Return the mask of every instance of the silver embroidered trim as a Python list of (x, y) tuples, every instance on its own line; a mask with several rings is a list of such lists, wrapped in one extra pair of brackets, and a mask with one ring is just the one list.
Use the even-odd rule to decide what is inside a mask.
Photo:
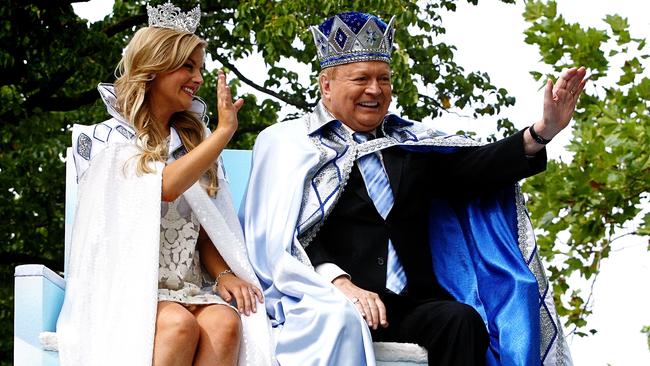
[[(314, 113), (305, 119), (307, 130), (318, 129), (318, 133), (310, 134), (309, 139), (320, 153), (318, 164), (310, 170), (305, 180), (306, 184), (304, 188), (298, 222), (298, 237), (302, 246), (306, 248), (311, 242), (322, 226), (344, 190), (355, 160), (367, 154), (395, 146), (430, 146), (453, 147), (481, 146), (483, 144), (463, 136), (447, 136), (422, 126), (411, 124), (399, 126), (387, 126), (390, 115), (386, 117), (382, 125), (383, 137), (357, 144), (345, 128), (339, 122), (321, 123), (331, 117), (317, 107)], [(321, 205), (317, 201), (317, 193), (334, 192), (334, 196)], [(331, 160), (335, 160), (342, 176), (339, 180), (334, 164), (326, 165)], [(346, 151), (337, 157), (329, 151), (342, 152), (347, 147)], [(310, 207), (317, 207), (318, 211), (308, 212)], [(327, 140), (328, 146), (324, 146), (321, 139)], [(311, 182), (317, 185), (316, 191), (312, 186)], [(338, 189), (331, 188), (333, 184), (338, 185)]]
[(428, 137), (429, 140), (411, 141), (400, 141), (393, 137), (387, 136), (368, 141), (359, 145), (357, 158), (372, 153), (383, 150), (390, 147), (397, 146), (422, 146), (445, 147), (469, 147), (482, 146), (483, 144), (477, 141), (471, 140), (465, 137), (457, 136), (438, 137), (434, 136)]
[[(553, 294), (540, 257), (538, 253), (537, 246), (534, 233), (528, 212), (525, 205), (525, 200), (519, 184), (515, 184), (515, 200), (517, 216), (518, 245), (523, 257), (532, 273), (535, 277), (539, 287), (540, 301), (540, 357), (542, 364), (546, 364), (546, 361), (553, 361), (553, 357), (548, 357), (547, 352), (555, 351), (555, 366), (565, 365), (566, 361), (570, 359), (565, 349), (566, 345), (560, 320), (557, 313), (555, 312)], [(546, 355), (545, 359), (541, 358)]]
[(537, 246), (527, 210), (525, 206), (525, 201), (519, 184), (516, 184), (515, 189), (518, 231), (519, 237), (519, 246), (523, 257), (532, 273), (533, 273), (539, 285), (540, 296), (544, 296), (547, 291), (548, 285), (548, 280), (545, 274), (543, 265), (537, 251)]
[[(313, 191), (311, 184), (306, 184), (304, 190), (299, 222), (301, 230), (299, 240), (304, 249), (309, 245), (320, 229), (331, 211), (335, 206), (345, 187), (356, 158), (356, 148), (357, 144), (353, 141), (350, 135), (343, 127), (340, 126), (333, 131), (329, 131), (329, 135), (338, 138), (343, 137), (343, 143), (347, 145), (347, 149), (343, 155), (336, 159), (340, 164), (339, 170), (341, 174), (341, 181), (336, 180), (337, 173), (332, 163), (329, 167), (325, 167), (326, 163), (334, 158), (328, 156), (327, 149), (335, 149), (331, 147), (327, 148), (323, 146), (319, 136), (310, 136), (310, 139), (314, 145), (320, 152), (318, 165), (314, 169), (310, 170), (310, 175), (306, 178), (306, 182), (311, 182), (315, 180), (317, 186), (323, 182), (332, 182), (336, 186), (326, 190), (329, 192), (335, 192), (333, 197), (326, 202), (322, 214), (312, 213), (307, 219), (302, 219), (304, 211), (310, 204), (309, 197), (312, 197)], [(328, 140), (334, 145), (334, 139), (332, 138)], [(328, 133), (324, 133), (323, 135), (324, 139)], [(323, 178), (323, 176), (329, 176), (329, 178)], [(341, 146), (345, 149), (345, 145)]]
[(130, 140), (135, 136), (135, 134), (125, 128), (124, 126), (119, 125), (114, 128), (118, 131), (118, 132), (126, 138)]
[(90, 137), (83, 133), (81, 133), (78, 138), (77, 141), (77, 150), (78, 154), (86, 160), (90, 160), (92, 145), (92, 140)]
[(309, 258), (301, 244), (292, 243), (291, 248), (291, 255), (295, 258), (297, 259), (303, 264), (309, 268), (313, 269), (313, 266)]
[(558, 336), (555, 342), (556, 366), (564, 366), (566, 361), (570, 359), (567, 352), (566, 347), (567, 346), (566, 341), (561, 324), (559, 317), (556, 312), (555, 321), (558, 326)]

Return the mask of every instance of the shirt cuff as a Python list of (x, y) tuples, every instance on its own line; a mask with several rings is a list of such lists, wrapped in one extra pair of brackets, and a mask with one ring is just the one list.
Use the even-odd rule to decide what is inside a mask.
[(340, 267), (333, 263), (326, 262), (319, 265), (315, 267), (315, 271), (331, 283), (332, 281), (340, 276), (345, 276), (349, 279), (351, 279), (350, 275), (341, 269)]

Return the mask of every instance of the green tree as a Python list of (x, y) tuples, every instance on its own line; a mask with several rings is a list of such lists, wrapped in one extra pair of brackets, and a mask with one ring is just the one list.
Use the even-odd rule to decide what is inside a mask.
[[(101, 121), (107, 116), (95, 89), (98, 82), (110, 82), (121, 52), (135, 29), (146, 24), (145, 2), (116, 0), (112, 13), (100, 21), (89, 24), (74, 13), (71, 4), (82, 0), (5, 0), (0, 8), (0, 113), (0, 215), (0, 243), (0, 357), (2, 365), (12, 362), (13, 266), (25, 263), (42, 263), (59, 272), (63, 266), (64, 174), (65, 149), (70, 143), (70, 128), (73, 123), (89, 124)], [(386, 19), (395, 14), (398, 29), (392, 67), (394, 72), (393, 83), (398, 104), (404, 115), (414, 119), (439, 116), (452, 106), (469, 109), (474, 116), (496, 114), (504, 107), (515, 103), (506, 90), (492, 85), (487, 74), (477, 71), (469, 72), (454, 62), (454, 46), (436, 41), (436, 36), (445, 32), (442, 16), (445, 11), (456, 11), (456, 0), (411, 1), (387, 0), (339, 1), (282, 0), (278, 1), (248, 0), (202, 0), (201, 5), (204, 14), (198, 34), (210, 41), (208, 56), (230, 70), (235, 93), (239, 85), (246, 84), (262, 93), (263, 97), (237, 93), (247, 101), (240, 113), (240, 128), (232, 143), (233, 147), (250, 148), (257, 133), (278, 120), (280, 108), (291, 107), (299, 114), (310, 109), (317, 101), (315, 48), (307, 28), (340, 11), (353, 10), (372, 12)], [(254, 54), (261, 54), (265, 63), (267, 77), (263, 83), (255, 83), (237, 63)], [(205, 74), (206, 82), (200, 93), (214, 112), (215, 72)], [(287, 60), (306, 65), (311, 69), (309, 86), (300, 83), (296, 71), (285, 68)], [(196, 0), (175, 1), (184, 9), (194, 7)], [(409, 36), (406, 31), (411, 26), (421, 30)], [(214, 113), (210, 113), (212, 128), (216, 122)], [(479, 0), (466, 0), (475, 5)], [(509, 4), (515, 0), (499, 0)]]
[[(568, 22), (558, 13), (555, 1), (527, 1), (524, 16), (531, 26), (525, 32), (527, 43), (537, 45), (544, 62), (555, 75), (563, 68), (584, 65), (591, 71), (590, 86), (579, 102), (571, 141), (567, 149), (574, 154), (570, 162), (551, 161), (546, 173), (527, 180), (524, 189), (529, 196), (529, 206), (535, 226), (543, 229), (543, 235), (537, 237), (541, 254), (551, 263), (561, 263), (550, 267), (559, 312), (576, 334), (584, 336), (597, 330), (585, 328), (590, 310), (591, 294), (570, 289), (567, 282), (570, 276), (577, 275), (593, 284), (597, 277), (602, 260), (608, 257), (617, 240), (630, 235), (649, 236), (650, 231), (649, 195), (650, 187), (650, 79), (643, 75), (645, 61), (649, 57), (645, 39), (632, 37), (627, 19), (612, 14), (604, 19), (603, 29), (584, 28), (577, 24)], [(543, 71), (532, 71), (532, 75), (538, 80), (546, 81)], [(619, 76), (617, 80), (611, 80), (613, 75)]]

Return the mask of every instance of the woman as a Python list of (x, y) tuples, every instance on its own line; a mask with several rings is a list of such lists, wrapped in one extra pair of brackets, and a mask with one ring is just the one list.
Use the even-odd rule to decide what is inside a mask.
[(118, 66), (119, 76), (114, 86), (100, 83), (99, 89), (112, 119), (93, 126), (74, 125), (73, 134), (74, 156), (79, 184), (78, 204), (73, 232), (65, 301), (57, 326), (61, 365), (149, 365), (228, 365), (241, 364), (271, 364), (267, 320), (264, 311), (257, 313), (257, 302), (264, 301), (258, 283), (247, 261), (241, 234), (222, 171), (215, 162), (237, 128), (237, 112), (244, 102), (240, 99), (233, 103), (223, 72), (218, 75), (218, 125), (211, 135), (204, 125), (205, 105), (195, 94), (203, 82), (201, 74), (206, 43), (193, 33), (200, 14), (198, 7), (186, 15), (169, 3), (149, 9), (150, 26), (140, 29), (130, 41)]

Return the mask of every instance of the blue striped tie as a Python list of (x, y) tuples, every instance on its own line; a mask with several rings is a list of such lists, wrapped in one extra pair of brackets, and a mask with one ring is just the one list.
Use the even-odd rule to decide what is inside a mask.
[[(387, 175), (381, 162), (379, 152), (375, 152), (359, 158), (357, 162), (365, 182), (368, 193), (374, 204), (379, 214), (385, 219), (388, 215), (394, 203), (394, 199)], [(391, 240), (389, 238), (388, 245), (387, 271), (386, 288), (395, 293), (400, 295), (406, 284), (406, 276), (403, 268), (399, 261)], [(375, 137), (368, 133), (355, 132), (352, 136), (357, 143), (363, 143)]]

